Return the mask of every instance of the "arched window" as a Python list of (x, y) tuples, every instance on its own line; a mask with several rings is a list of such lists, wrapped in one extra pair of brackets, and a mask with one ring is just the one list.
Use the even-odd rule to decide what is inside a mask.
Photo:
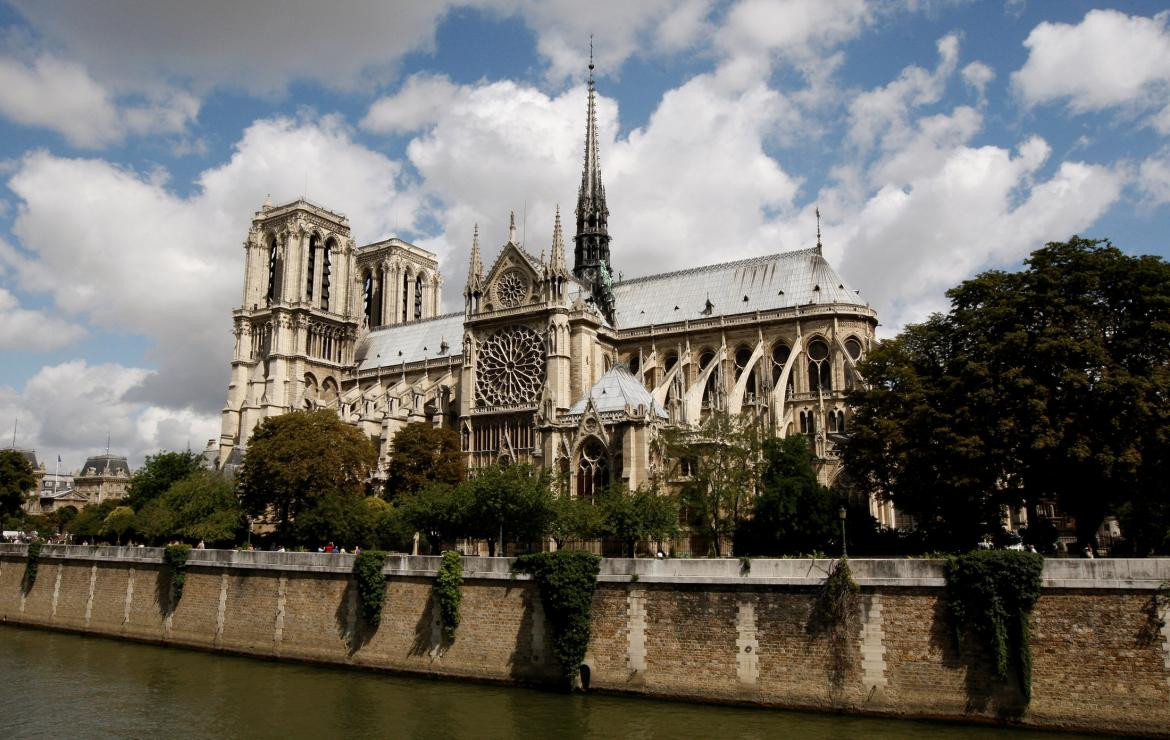
[[(703, 393), (702, 408), (718, 408), (720, 398), (720, 372), (717, 366), (708, 376)], [(700, 353), (699, 360), (700, 372), (705, 371), (711, 363), (715, 361), (715, 352), (711, 349), (705, 349)]]
[(269, 302), (279, 299), (279, 288), (278, 283), (279, 273), (278, 264), (279, 262), (277, 240), (275, 236), (272, 236), (269, 246), (268, 269), (269, 270), (268, 281), (267, 298)]
[(307, 273), (305, 292), (306, 297), (310, 302), (314, 293), (314, 277), (316, 261), (316, 254), (319, 244), (319, 238), (316, 234), (312, 234), (309, 239)]
[(410, 283), (410, 278), (409, 273), (404, 272), (401, 294), (401, 321), (405, 323), (409, 318), (409, 299), (408, 290)]
[[(791, 354), (791, 350), (789, 346), (783, 342), (778, 342), (773, 346), (771, 354), (772, 362), (772, 374), (774, 383), (779, 383), (785, 366)], [(785, 394), (787, 398), (791, 398), (794, 388), (793, 373), (790, 372), (787, 381)]]
[(808, 344), (807, 353), (809, 358), (808, 373), (809, 391), (814, 392), (825, 392), (832, 391), (830, 354), (828, 344), (822, 339), (817, 338)]
[(667, 373), (678, 363), (678, 356), (676, 352), (671, 352), (666, 355), (664, 362), (664, 368)]
[(844, 434), (846, 432), (845, 419), (845, 414), (843, 410), (839, 410), (836, 412), (837, 420), (837, 429), (838, 433)]
[(855, 362), (861, 360), (862, 348), (861, 342), (855, 337), (849, 337), (844, 344), (846, 351)]
[[(736, 378), (737, 382), (744, 372), (753, 354), (753, 350), (746, 345), (742, 345), (735, 351), (734, 360), (736, 368)], [(747, 403), (753, 403), (757, 397), (758, 391), (757, 376), (755, 370), (755, 365), (753, 365), (748, 377), (745, 387), (744, 401)]]
[(331, 256), (332, 250), (336, 247), (336, 243), (331, 239), (325, 245), (322, 255), (322, 273), (321, 296), (320, 307), (325, 310), (329, 310), (330, 296), (331, 272)]
[(373, 311), (374, 280), (373, 274), (370, 270), (366, 270), (363, 274), (363, 310), (367, 325), (372, 329), (375, 325)]
[(640, 367), (640, 356), (638, 352), (633, 352), (630, 356), (627, 365), (631, 374), (637, 378)]
[(589, 438), (581, 448), (577, 468), (577, 482), (576, 489), (577, 497), (593, 501), (605, 491), (609, 484), (609, 469), (608, 454), (599, 439)]
[(837, 426), (837, 420), (838, 418), (836, 412), (830, 411), (828, 414), (828, 430), (830, 433), (834, 433), (838, 431)]
[(424, 279), (421, 273), (415, 277), (414, 298), (414, 320), (420, 320), (423, 318), (423, 305)]

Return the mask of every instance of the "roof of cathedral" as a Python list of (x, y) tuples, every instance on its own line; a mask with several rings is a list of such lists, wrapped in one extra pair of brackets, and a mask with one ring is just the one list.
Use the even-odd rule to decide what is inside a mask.
[(806, 249), (624, 280), (613, 285), (617, 327), (621, 329), (717, 316), (818, 304), (839, 304), (868, 305), (843, 280), (816, 248)]
[(590, 390), (588, 396), (581, 398), (563, 417), (579, 416), (585, 412), (588, 400), (592, 398), (595, 409), (600, 413), (633, 410), (641, 406), (663, 418), (668, 418), (666, 411), (655, 402), (650, 392), (621, 364), (617, 364), (603, 375)]
[[(424, 359), (444, 360), (450, 356), (461, 354), (462, 346), (464, 315), (462, 311), (424, 320), (389, 326), (370, 331), (368, 335), (368, 346), (364, 358), (359, 366), (359, 371), (373, 369), (379, 366), (383, 368), (420, 361)], [(445, 341), (448, 346), (444, 352), (441, 344)]]

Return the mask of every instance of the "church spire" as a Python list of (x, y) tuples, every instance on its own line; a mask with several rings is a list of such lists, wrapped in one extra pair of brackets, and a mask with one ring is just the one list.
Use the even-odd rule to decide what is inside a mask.
[(601, 175), (598, 146), (594, 67), (591, 40), (590, 53), (583, 173), (577, 202), (574, 265), (573, 272), (579, 279), (592, 287), (594, 302), (608, 319), (613, 320), (613, 298), (607, 275), (613, 271), (610, 257), (610, 239), (607, 228), (608, 211)]
[(483, 265), (480, 252), (478, 224), (474, 226), (473, 239), (470, 256), (468, 278), (464, 293), (467, 310), (469, 314), (478, 310), (479, 298), (482, 294), (483, 274)]
[(517, 231), (514, 211), (510, 211), (509, 235), (508, 242), (515, 245), (518, 245), (517, 236)]
[(821, 234), (820, 219), (819, 206), (815, 207), (816, 225), (816, 250), (817, 254), (822, 254), (822, 245)]
[(556, 210), (550, 265), (551, 269), (555, 271), (561, 271), (565, 270), (565, 249), (560, 211), (558, 203)]

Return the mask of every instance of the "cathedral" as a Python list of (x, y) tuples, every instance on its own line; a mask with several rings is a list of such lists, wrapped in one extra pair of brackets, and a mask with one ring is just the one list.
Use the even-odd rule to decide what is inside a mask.
[[(517, 239), (514, 216), (506, 239), (487, 266), (478, 228), (473, 237), (461, 312), (441, 314), (443, 281), (436, 255), (396, 237), (358, 247), (345, 216), (301, 199), (278, 207), (267, 202), (255, 215), (245, 243), (243, 302), (233, 312), (235, 345), (230, 384), (218, 444), (220, 465), (238, 464), (253, 428), (263, 419), (297, 409), (329, 408), (364, 431), (379, 448), (379, 476), (384, 474), (395, 432), (408, 423), (423, 422), (458, 430), (469, 469), (505, 460), (550, 467), (579, 495), (588, 496), (610, 484), (678, 483), (688, 473), (664, 461), (657, 441), (664, 428), (699, 427), (713, 412), (748, 415), (775, 435), (805, 434), (816, 454), (822, 483), (831, 484), (840, 471), (838, 445), (851, 424), (844, 393), (861, 380), (855, 368), (874, 341), (877, 315), (823, 258), (818, 230), (816, 247), (635, 278), (615, 279), (622, 254), (611, 254), (607, 204), (598, 151), (593, 67), (590, 63), (582, 174), (572, 235), (566, 239), (558, 208), (550, 242), (541, 245), (539, 256)], [(893, 526), (893, 507), (874, 501), (870, 508), (881, 523)]]

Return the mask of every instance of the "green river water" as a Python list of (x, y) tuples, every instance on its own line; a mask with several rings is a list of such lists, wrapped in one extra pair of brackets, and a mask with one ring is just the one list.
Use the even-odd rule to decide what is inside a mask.
[(1076, 736), (983, 727), (703, 705), (594, 694), (564, 695), (540, 690), (413, 678), (372, 672), (266, 661), (0, 625), (0, 738), (89, 738), (93, 737), (170, 738), (529, 738), (793, 738), (859, 740), (898, 738), (1070, 738)]

